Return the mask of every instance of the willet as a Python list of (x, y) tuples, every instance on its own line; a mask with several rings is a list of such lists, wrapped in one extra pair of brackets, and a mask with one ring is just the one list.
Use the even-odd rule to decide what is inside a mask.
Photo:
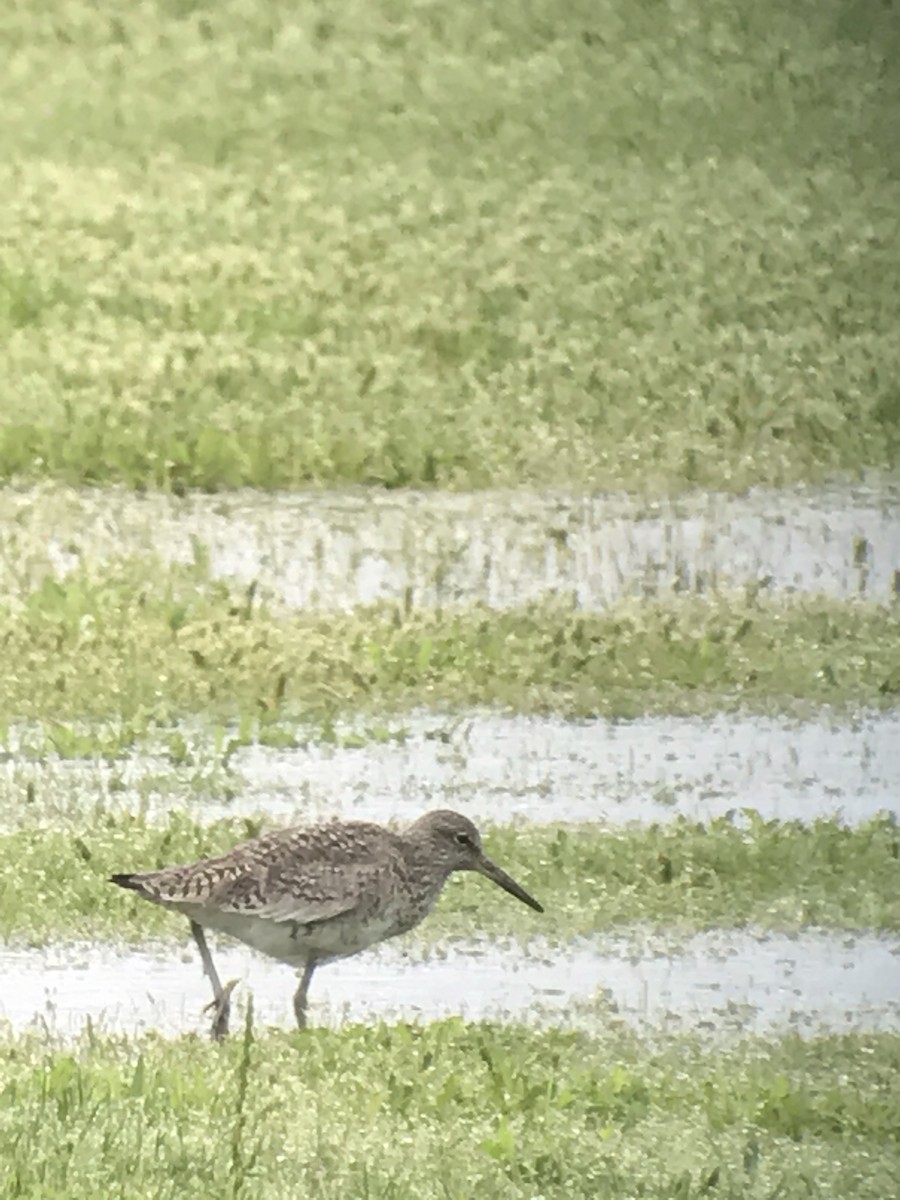
[(300, 1029), (306, 1025), (307, 994), (314, 969), (321, 963), (352, 955), (385, 939), (410, 931), (429, 914), (449, 876), (456, 871), (477, 871), (538, 912), (544, 908), (485, 854), (477, 828), (466, 817), (444, 809), (423, 815), (402, 834), (371, 823), (336, 821), (309, 827), (295, 827), (257, 836), (220, 856), (149, 872), (112, 875), (111, 881), (187, 918), (214, 994), (212, 1036), (218, 1040), (228, 1033), (232, 984), (222, 987), (206, 942), (204, 928), (229, 935), (263, 953), (302, 970), (293, 1006)]

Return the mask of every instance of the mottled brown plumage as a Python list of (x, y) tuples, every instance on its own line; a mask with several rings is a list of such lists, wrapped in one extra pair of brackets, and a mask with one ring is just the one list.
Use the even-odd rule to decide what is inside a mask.
[(258, 836), (217, 857), (152, 872), (114, 875), (111, 881), (188, 918), (214, 992), (213, 1037), (220, 1038), (228, 1031), (230, 987), (222, 988), (202, 932), (206, 927), (228, 935), (303, 971), (294, 1002), (298, 1025), (304, 1027), (308, 986), (317, 964), (356, 953), (371, 945), (414, 928), (430, 912), (450, 874), (458, 870), (478, 871), (539, 912), (542, 906), (485, 855), (477, 829), (467, 818), (448, 810), (438, 810), (424, 815), (403, 834), (366, 822), (334, 822), (308, 827), (296, 827)]

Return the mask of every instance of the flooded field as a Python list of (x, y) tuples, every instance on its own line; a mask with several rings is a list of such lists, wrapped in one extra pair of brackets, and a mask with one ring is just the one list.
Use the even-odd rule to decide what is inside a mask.
[[(404, 4), (115, 3), (72, 0), (3, 9), (5, 246), (0, 271), (0, 656), (0, 1200), (885, 1200), (898, 1192), (900, 1048), (900, 330), (896, 4)], [(224, 982), (236, 981), (230, 1036), (209, 1039), (211, 989), (185, 921), (111, 879), (223, 855), (262, 828), (336, 817), (404, 823), (440, 805), (483, 824), (486, 851), (537, 900), (538, 912), (471, 874), (453, 879), (417, 930), (315, 972), (306, 1034), (294, 1031), (295, 972), (224, 938), (212, 950)], [(318, 852), (233, 877), (236, 906), (300, 924), (373, 918), (379, 855), (345, 853), (335, 836)], [(475, 865), (475, 839), (450, 826), (397, 873), (413, 887), (433, 863)], [(206, 904), (229, 905), (213, 883)]]
[(866, 484), (775, 491), (757, 490), (741, 497), (702, 493), (674, 501), (643, 503), (617, 496), (580, 497), (523, 491), (450, 494), (403, 491), (171, 497), (45, 489), (0, 491), (0, 588), (11, 593), (28, 591), (50, 571), (62, 576), (82, 560), (101, 562), (116, 556), (154, 554), (166, 562), (206, 561), (212, 576), (245, 585), (256, 582), (263, 593), (289, 608), (327, 611), (384, 602), (421, 607), (485, 603), (500, 610), (555, 595), (570, 597), (584, 610), (599, 610), (624, 597), (652, 597), (753, 585), (775, 592), (799, 592), (885, 601), (900, 593), (900, 484), (882, 480)]
[(407, 741), (343, 750), (317, 746), (291, 753), (252, 748), (236, 757), (235, 768), (260, 793), (264, 811), (296, 811), (298, 795), (317, 814), (333, 811), (375, 813), (378, 820), (405, 817), (425, 806), (459, 807), (474, 817), (501, 822), (516, 818), (539, 822), (662, 822), (679, 814), (703, 821), (747, 805), (768, 818), (808, 820), (836, 814), (853, 823), (895, 806), (900, 787), (900, 716), (866, 716), (852, 726), (815, 722), (786, 724), (761, 718), (655, 718), (615, 723), (481, 715), (462, 719), (447, 741), (432, 732), (433, 719), (411, 725)]
[[(623, 596), (648, 597), (742, 586), (888, 602), (900, 592), (900, 486), (883, 484), (730, 497), (709, 495), (638, 507), (632, 500), (501, 493), (474, 496), (404, 493), (166, 498), (45, 490), (0, 493), (0, 582), (10, 596), (22, 595), (49, 571), (61, 577), (83, 561), (96, 566), (124, 554), (202, 565), (205, 577), (250, 585), (290, 608), (334, 611), (379, 601), (424, 607), (486, 603), (500, 609), (555, 595), (571, 596), (582, 609), (599, 610)], [(900, 787), (900, 717), (896, 710), (794, 720), (748, 715), (575, 720), (473, 709), (452, 715), (423, 709), (406, 716), (338, 720), (327, 737), (314, 728), (280, 748), (235, 739), (238, 730), (194, 719), (106, 758), (55, 754), (45, 725), (9, 725), (0, 774), (0, 829), (74, 828), (89, 861), (92, 814), (126, 809), (162, 821), (174, 809), (204, 824), (224, 816), (259, 816), (268, 826), (340, 816), (405, 821), (432, 807), (449, 807), (494, 824), (644, 826), (684, 817), (701, 823), (752, 808), (766, 820), (810, 822), (826, 816), (854, 826), (895, 807)], [(900, 950), (894, 937), (807, 930), (796, 936), (717, 930), (679, 940), (602, 935), (561, 945), (453, 942), (445, 953), (407, 953), (393, 946), (322, 970), (311, 1000), (314, 1022), (428, 1019), (454, 1014), (590, 1026), (615, 1015), (640, 1029), (751, 1032), (900, 1028)], [(0, 1012), (16, 1031), (36, 1024), (69, 1035), (91, 1021), (108, 1030), (181, 1032), (205, 1027), (206, 982), (190, 950), (145, 949), (124, 954), (103, 940), (47, 950), (7, 949), (0, 958), (6, 981)], [(226, 946), (219, 969), (253, 992), (261, 1020), (284, 1025), (290, 1012), (291, 972)]]
[(175, 807), (205, 821), (228, 815), (259, 814), (274, 824), (341, 816), (403, 821), (433, 807), (453, 807), (479, 820), (617, 824), (664, 822), (680, 816), (703, 821), (748, 807), (769, 819), (809, 821), (833, 815), (852, 825), (896, 808), (900, 787), (900, 713), (862, 714), (849, 723), (822, 718), (805, 722), (721, 715), (711, 719), (663, 717), (618, 722), (513, 716), (475, 712), (454, 719), (421, 713), (393, 723), (393, 736), (352, 746), (315, 742), (287, 750), (254, 745), (237, 749), (223, 768), (206, 735), (185, 728), (186, 762), (177, 766), (166, 753), (135, 752), (111, 763), (43, 757), (33, 762), (16, 749), (28, 744), (28, 730), (11, 731), (12, 748), (0, 766), (0, 827), (12, 828), (37, 819), (47, 823), (89, 812), (97, 804), (164, 815)]
[[(646, 1031), (704, 1030), (724, 1034), (900, 1030), (900, 940), (886, 937), (837, 935), (811, 930), (795, 937), (740, 931), (713, 931), (677, 941), (634, 931), (628, 936), (610, 936), (562, 947), (537, 943), (525, 950), (493, 944), (465, 943), (422, 957), (390, 945), (319, 969), (311, 991), (310, 1018), (312, 1025), (401, 1020), (427, 1021), (452, 1015), (590, 1027), (617, 1018)], [(17, 1032), (33, 1026), (69, 1036), (79, 1033), (89, 1019), (97, 1029), (133, 1033), (153, 1029), (171, 1037), (190, 1030), (206, 1034), (209, 986), (193, 948), (123, 952), (99, 943), (39, 952), (0, 950), (4, 986), (0, 1014)], [(291, 1028), (294, 979), (291, 969), (253, 956), (245, 950), (223, 945), (214, 954), (221, 978), (241, 980), (237, 998), (252, 992), (259, 1021)]]

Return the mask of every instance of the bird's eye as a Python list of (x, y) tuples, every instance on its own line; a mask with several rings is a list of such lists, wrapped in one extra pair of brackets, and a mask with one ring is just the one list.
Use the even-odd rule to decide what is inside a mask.
[(458, 831), (454, 836), (458, 845), (463, 846), (471, 846), (472, 842), (469, 834), (464, 831)]

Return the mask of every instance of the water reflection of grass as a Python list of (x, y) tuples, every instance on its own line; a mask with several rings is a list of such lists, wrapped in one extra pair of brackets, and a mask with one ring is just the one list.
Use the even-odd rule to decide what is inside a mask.
[(300, 1036), (246, 1029), (220, 1047), (190, 1037), (167, 1042), (152, 1036), (122, 1039), (90, 1033), (70, 1048), (56, 1048), (37, 1035), (0, 1045), (0, 1143), (8, 1195), (42, 1198), (223, 1196), (349, 1198), (550, 1197), (568, 1200), (720, 1196), (749, 1199), (850, 1196), (879, 1200), (893, 1193), (898, 1155), (895, 1084), (900, 1065), (900, 1038), (893, 1035), (747, 1040), (736, 1046), (717, 1047), (706, 1038), (676, 1037), (651, 1045), (616, 1024), (596, 1035), (448, 1020), (420, 1028), (403, 1025), (310, 1030)]
[(504, 5), (431, 5), (408, 14), (381, 0), (351, 0), (334, 14), (222, 2), (209, 17), (190, 6), (75, 3), (57, 20), (18, 6), (1, 23), (14, 63), (0, 81), (5, 120), (0, 191), (7, 240), (0, 297), (0, 389), (17, 415), (0, 425), (0, 474), (180, 489), (352, 482), (454, 486), (562, 481), (577, 487), (726, 487), (809, 478), (837, 468), (896, 461), (900, 356), (896, 221), (896, 24), (883, 4), (739, 5), (708, 20), (676, 5)]
[[(812, 925), (852, 929), (900, 929), (900, 905), (896, 885), (898, 843), (895, 823), (885, 816), (851, 830), (827, 819), (808, 825), (763, 820), (749, 813), (734, 822), (723, 818), (701, 825), (679, 819), (660, 827), (602, 830), (593, 828), (497, 827), (486, 838), (491, 853), (545, 903), (546, 915), (536, 917), (470, 877), (451, 880), (437, 912), (415, 936), (422, 943), (481, 932), (524, 939), (539, 936), (555, 942), (636, 922), (685, 930), (746, 924), (790, 930)], [(156, 935), (184, 939), (184, 920), (120, 894), (106, 882), (111, 872), (184, 862), (223, 851), (260, 828), (256, 820), (234, 819), (202, 825), (176, 812), (155, 825), (133, 815), (98, 812), (73, 818), (71, 826), (26, 829), (0, 835), (0, 930), (5, 936), (42, 942), (59, 938), (122, 938), (136, 943)]]

